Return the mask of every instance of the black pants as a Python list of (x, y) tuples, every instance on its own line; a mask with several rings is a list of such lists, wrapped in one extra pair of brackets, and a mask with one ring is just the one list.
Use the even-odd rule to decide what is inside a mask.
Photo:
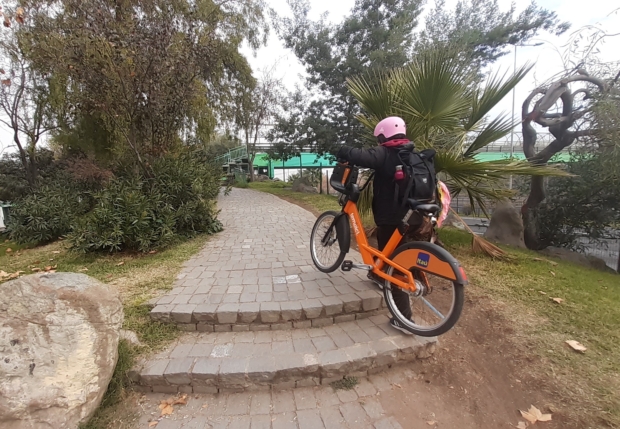
[[(409, 294), (397, 287), (392, 287), (392, 294), (396, 305), (404, 317), (411, 320), (412, 314), (409, 298)], [(389, 241), (397, 227), (398, 226), (384, 225), (377, 227), (377, 233), (378, 249), (383, 250)]]

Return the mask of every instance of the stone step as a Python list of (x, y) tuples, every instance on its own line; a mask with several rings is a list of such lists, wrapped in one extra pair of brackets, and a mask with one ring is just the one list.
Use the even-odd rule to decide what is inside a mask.
[[(276, 292), (263, 292), (270, 301), (262, 302), (237, 302), (245, 297), (237, 293), (251, 286), (182, 286), (174, 288), (169, 294), (155, 300), (151, 312), (151, 319), (158, 321), (177, 324), (182, 330), (208, 332), (280, 330), (285, 329), (318, 327), (327, 326), (335, 323), (351, 321), (385, 312), (385, 303), (381, 291), (371, 282), (360, 277), (341, 274), (328, 275), (318, 272), (307, 272), (300, 275), (275, 276), (266, 278), (263, 290), (271, 290)], [(246, 292), (254, 301), (259, 293)], [(258, 291), (262, 284), (254, 286)], [(213, 303), (214, 296), (218, 302)]]
[(290, 331), (262, 331), (207, 333), (186, 333), (165, 351), (138, 365), (129, 373), (140, 390), (164, 393), (184, 392), (189, 393), (211, 393), (274, 388), (285, 388), (327, 384), (347, 376), (362, 377), (382, 371), (396, 364), (430, 356), (436, 348), (437, 339), (403, 335), (389, 326), (387, 315), (378, 315), (363, 319), (320, 328), (299, 329)]

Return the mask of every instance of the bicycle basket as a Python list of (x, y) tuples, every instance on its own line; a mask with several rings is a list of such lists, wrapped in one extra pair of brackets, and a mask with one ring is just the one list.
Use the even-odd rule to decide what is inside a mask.
[(330, 179), (330, 186), (338, 192), (342, 193), (346, 193), (349, 184), (353, 184), (357, 183), (358, 177), (358, 169), (352, 166), (345, 164), (338, 163), (334, 169)]

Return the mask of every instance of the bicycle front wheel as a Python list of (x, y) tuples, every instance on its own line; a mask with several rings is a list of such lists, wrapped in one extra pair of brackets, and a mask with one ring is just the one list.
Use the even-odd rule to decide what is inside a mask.
[(329, 211), (320, 215), (315, 224), (312, 230), (310, 241), (311, 257), (316, 267), (321, 271), (327, 273), (333, 272), (339, 268), (344, 260), (346, 253), (340, 246), (340, 242), (337, 229), (335, 225), (332, 226), (334, 220), (339, 213), (334, 211)]
[[(458, 270), (458, 262), (451, 257), (447, 251), (429, 243), (413, 243), (403, 245), (396, 249), (391, 259), (410, 271), (413, 275), (417, 288), (417, 292), (409, 292), (387, 281), (384, 288), (384, 294), (387, 306), (394, 317), (404, 329), (414, 334), (426, 337), (437, 336), (443, 334), (452, 328), (459, 319), (464, 301), (464, 287), (463, 282), (455, 281), (419, 268), (420, 264), (428, 263), (429, 255), (445, 262), (451, 267), (455, 274)], [(389, 276), (398, 275), (392, 267), (388, 265), (386, 272)], [(459, 272), (456, 278), (461, 277)], [(408, 262), (403, 266), (404, 260)]]

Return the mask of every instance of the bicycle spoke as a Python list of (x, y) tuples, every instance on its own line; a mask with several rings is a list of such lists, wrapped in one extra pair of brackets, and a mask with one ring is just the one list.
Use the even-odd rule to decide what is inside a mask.
[(443, 320), (444, 318), (445, 320), (445, 316), (440, 312), (429, 302), (423, 297), (421, 297), (421, 299), (435, 314)]

